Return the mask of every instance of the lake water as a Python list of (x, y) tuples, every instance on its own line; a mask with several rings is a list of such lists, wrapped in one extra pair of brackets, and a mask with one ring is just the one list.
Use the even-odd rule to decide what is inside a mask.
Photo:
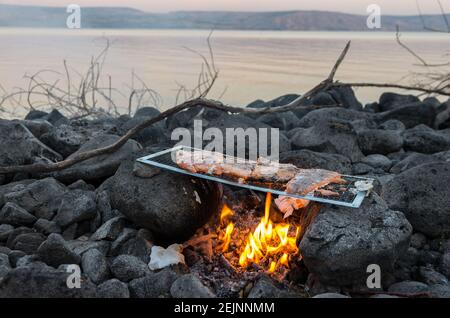
[[(212, 38), (215, 62), (221, 74), (210, 97), (218, 97), (225, 91), (222, 98), (224, 102), (235, 105), (245, 105), (256, 99), (268, 100), (284, 94), (304, 92), (326, 77), (347, 40), (352, 40), (351, 49), (336, 78), (342, 81), (413, 83), (413, 73), (428, 71), (422, 67), (414, 66), (415, 60), (395, 42), (395, 33), (316, 32), (215, 31)], [(112, 43), (103, 70), (104, 77), (100, 80), (102, 85), (106, 85), (107, 80), (111, 75), (112, 86), (122, 93), (114, 98), (125, 111), (133, 72), (162, 96), (161, 109), (174, 105), (179, 83), (188, 87), (195, 86), (201, 66), (201, 59), (184, 47), (207, 53), (206, 40), (209, 32), (197, 30), (76, 30), (42, 29), (18, 29), (0, 28), (0, 84), (9, 91), (16, 87), (26, 87), (28, 83), (23, 74), (31, 74), (42, 69), (52, 69), (64, 74), (63, 60), (66, 60), (71, 70), (83, 72), (88, 68), (92, 56), (98, 54), (104, 46), (106, 36)], [(444, 54), (450, 52), (450, 42), (447, 34), (427, 33), (405, 33), (402, 38), (423, 57), (431, 63), (441, 63), (445, 61)], [(378, 100), (381, 89), (356, 89), (357, 96), (363, 103)], [(53, 80), (54, 74), (44, 73), (43, 77)], [(62, 76), (59, 85), (64, 85)]]

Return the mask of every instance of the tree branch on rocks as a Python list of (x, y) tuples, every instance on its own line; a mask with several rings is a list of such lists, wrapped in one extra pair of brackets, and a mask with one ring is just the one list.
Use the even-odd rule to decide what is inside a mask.
[(254, 114), (264, 114), (285, 112), (293, 110), (299, 107), (310, 107), (302, 105), (318, 92), (327, 89), (333, 85), (334, 77), (338, 69), (348, 52), (350, 45), (349, 41), (337, 60), (328, 77), (323, 81), (304, 94), (293, 101), (283, 106), (272, 108), (268, 107), (259, 109), (235, 107), (224, 104), (218, 101), (211, 100), (206, 98), (217, 78), (218, 74), (217, 70), (211, 68), (209, 85), (195, 98), (178, 105), (163, 112), (157, 116), (145, 121), (131, 129), (116, 142), (109, 146), (80, 153), (72, 157), (56, 163), (37, 163), (28, 165), (24, 165), (0, 167), (0, 174), (5, 174), (21, 172), (24, 173), (37, 173), (52, 172), (68, 168), (76, 164), (101, 155), (112, 153), (119, 149), (130, 139), (137, 133), (144, 129), (173, 115), (187, 109), (199, 106), (231, 113)]
[(27, 165), (12, 166), (0, 167), (0, 174), (19, 173), (17, 172), (28, 173), (51, 172), (62, 170), (70, 167), (76, 164), (101, 155), (113, 153), (119, 149), (130, 139), (136, 134), (142, 130), (150, 126), (184, 110), (195, 107), (201, 107), (219, 110), (230, 113), (251, 114), (266, 114), (286, 112), (296, 109), (300, 107), (305, 108), (311, 107), (316, 108), (322, 106), (311, 106), (306, 103), (317, 93), (335, 87), (345, 86), (364, 87), (375, 87), (398, 88), (448, 96), (450, 96), (450, 92), (439, 89), (440, 90), (393, 84), (361, 83), (343, 83), (334, 81), (336, 73), (346, 56), (350, 47), (351, 42), (349, 41), (339, 56), (327, 78), (323, 81), (301, 96), (286, 105), (272, 108), (268, 107), (260, 109), (246, 108), (237, 107), (226, 105), (219, 101), (211, 100), (206, 97), (215, 83), (218, 73), (213, 63), (206, 60), (207, 73), (209, 74), (209, 79), (206, 86), (203, 90), (194, 89), (199, 92), (198, 96), (173, 107), (161, 113), (157, 116), (145, 121), (131, 129), (116, 142), (108, 146), (76, 154), (76, 155), (59, 162), (53, 163), (38, 163)]

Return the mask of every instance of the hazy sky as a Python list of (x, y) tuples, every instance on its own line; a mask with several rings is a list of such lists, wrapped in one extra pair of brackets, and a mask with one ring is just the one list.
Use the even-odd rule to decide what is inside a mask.
[[(374, 3), (380, 5), (385, 14), (417, 14), (416, 0), (68, 0), (0, 0), (0, 3), (46, 5), (59, 6), (63, 6), (74, 3), (83, 6), (128, 6), (150, 11), (161, 12), (179, 10), (207, 10), (258, 11), (281, 10), (323, 10), (365, 14), (367, 6)], [(439, 7), (435, 0), (418, 0), (423, 12), (428, 13), (439, 13)], [(449, 13), (450, 11), (450, 0), (441, 0)]]

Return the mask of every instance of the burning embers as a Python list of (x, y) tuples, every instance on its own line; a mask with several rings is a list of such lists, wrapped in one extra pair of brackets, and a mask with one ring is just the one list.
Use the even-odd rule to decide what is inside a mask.
[(220, 218), (221, 222), (221, 228), (218, 248), (231, 263), (238, 263), (233, 265), (246, 269), (251, 265), (255, 265), (271, 273), (289, 267), (289, 258), (298, 254), (297, 240), (301, 229), (302, 228), (285, 223), (274, 223), (270, 218), (270, 213), (272, 197), (270, 193), (266, 193), (265, 208), (264, 215), (256, 225), (253, 232), (251, 230), (244, 239), (238, 237), (248, 229), (242, 228), (241, 224), (235, 224), (229, 220), (236, 214), (229, 207), (225, 205), (222, 210)]

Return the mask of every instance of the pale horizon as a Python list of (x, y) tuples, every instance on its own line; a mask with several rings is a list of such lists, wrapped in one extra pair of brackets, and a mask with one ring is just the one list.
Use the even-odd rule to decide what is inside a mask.
[[(273, 11), (306, 10), (331, 11), (363, 15), (367, 14), (366, 9), (371, 4), (378, 4), (381, 8), (382, 14), (411, 15), (415, 15), (419, 13), (417, 6), (417, 2), (419, 3), (421, 12), (425, 14), (440, 14), (440, 9), (437, 1), (429, 0), (398, 0), (394, 1), (390, 0), (341, 0), (338, 2), (335, 0), (323, 0), (309, 1), (287, 0), (278, 1), (272, 0), (217, 0), (213, 1), (203, 0), (190, 0), (188, 4), (183, 0), (150, 1), (140, 0), (111, 0), (107, 1), (101, 0), (24, 0), (18, 1), (4, 0), (0, 0), (0, 4), (30, 5), (41, 6), (49, 6), (62, 7), (71, 4), (76, 4), (87, 7), (130, 7), (149, 12), (191, 11)], [(442, 2), (446, 12), (450, 13), (450, 2)]]

